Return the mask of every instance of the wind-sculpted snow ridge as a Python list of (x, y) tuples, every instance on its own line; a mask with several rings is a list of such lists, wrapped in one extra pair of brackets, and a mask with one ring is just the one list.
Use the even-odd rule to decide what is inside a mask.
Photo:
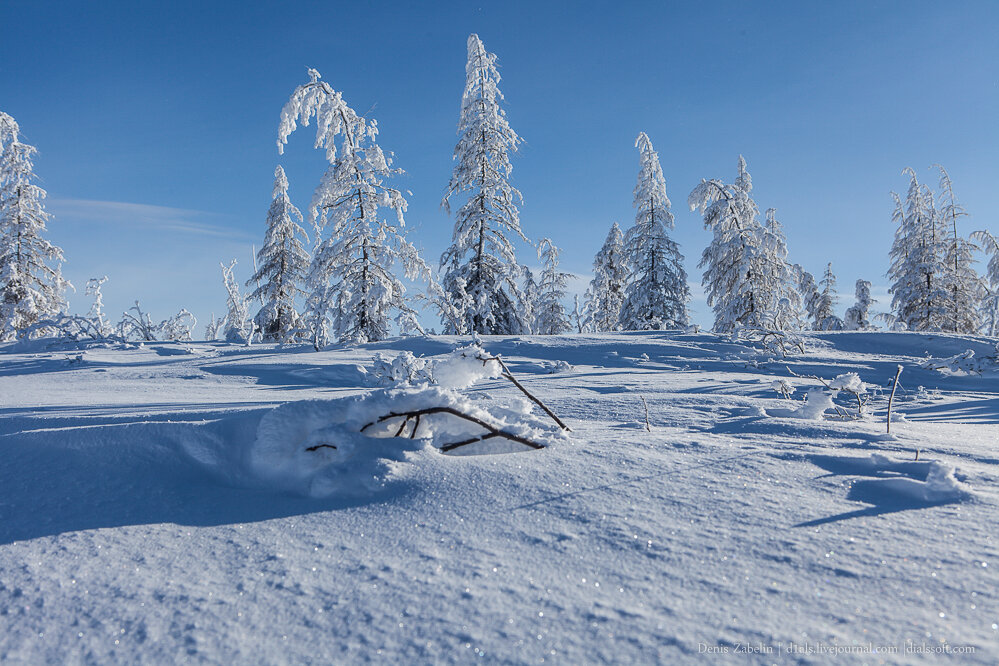
[[(425, 412), (442, 408), (460, 412), (511, 435), (539, 443), (550, 443), (560, 439), (552, 427), (532, 416), (530, 402), (518, 399), (509, 406), (485, 408), (452, 390), (435, 386), (378, 391), (342, 399), (299, 401), (282, 405), (263, 415), (248, 457), (250, 472), (269, 487), (314, 497), (371, 494), (384, 488), (394, 477), (405, 474), (400, 463), (415, 462), (429, 448), (446, 449), (448, 445), (484, 434), (482, 426), (454, 415), (451, 411)], [(529, 447), (504, 436), (471, 443), (453, 451), (453, 455), (497, 454), (527, 451)], [(404, 416), (424, 412), (418, 420)]]

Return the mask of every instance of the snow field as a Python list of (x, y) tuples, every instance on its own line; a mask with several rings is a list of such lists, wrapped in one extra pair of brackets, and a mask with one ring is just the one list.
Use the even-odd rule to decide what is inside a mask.
[[(999, 467), (996, 377), (952, 374), (918, 366), (925, 353), (944, 359), (971, 349), (985, 356), (995, 341), (967, 336), (861, 333), (808, 335), (808, 354), (783, 361), (711, 334), (656, 333), (483, 339), (485, 352), (502, 355), (519, 379), (573, 427), (565, 439), (505, 379), (484, 377), (468, 388), (373, 389), (373, 355), (447, 358), (467, 339), (407, 338), (316, 353), (293, 347), (154, 344), (132, 349), (0, 349), (0, 663), (273, 663), (462, 662), (477, 659), (498, 663), (691, 662), (745, 663), (745, 654), (704, 655), (709, 646), (800, 644), (972, 646), (974, 654), (934, 655), (931, 662), (994, 663), (999, 650), (995, 523)], [(442, 455), (432, 447), (442, 439), (357, 437), (356, 427), (377, 412), (444, 396), (552, 438), (547, 449), (500, 455)], [(829, 379), (854, 371), (868, 386), (870, 419), (858, 421), (777, 417), (774, 410), (798, 408), (771, 388), (783, 378), (801, 395), (818, 385), (789, 372)], [(894, 408), (907, 416), (884, 437), (885, 389), (899, 362), (905, 366)], [(826, 663), (821, 655), (750, 656), (750, 663)], [(310, 458), (301, 448), (324, 442), (345, 446)], [(925, 655), (899, 653), (888, 663), (928, 663)], [(644, 397), (649, 407), (651, 432), (645, 431)]]

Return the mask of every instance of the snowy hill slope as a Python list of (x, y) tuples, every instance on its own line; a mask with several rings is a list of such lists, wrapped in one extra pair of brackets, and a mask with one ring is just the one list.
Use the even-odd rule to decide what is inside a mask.
[[(502, 355), (527, 388), (545, 400), (574, 430), (542, 450), (499, 455), (445, 456), (420, 440), (378, 439), (360, 463), (334, 478), (365, 480), (309, 495), (276, 484), (252, 459), (265, 429), (277, 441), (310, 418), (353, 419), (359, 406), (343, 399), (372, 389), (367, 372), (374, 353), (443, 355), (467, 340), (411, 338), (324, 352), (202, 343), (52, 350), (0, 346), (0, 663), (322, 663), (484, 661), (505, 663), (746, 662), (738, 646), (749, 646), (760, 663), (824, 663), (834, 659), (828, 650), (860, 649), (860, 661), (994, 663), (999, 656), (999, 491), (999, 375), (919, 368), (924, 354), (943, 359), (973, 349), (979, 359), (995, 353), (994, 340), (965, 336), (843, 332), (810, 336), (808, 354), (785, 361), (708, 334), (628, 334), (483, 339), (486, 351)], [(872, 418), (811, 420), (779, 416), (796, 408), (770, 387), (785, 378), (799, 397), (819, 383), (792, 374), (829, 378), (852, 371), (870, 385)], [(466, 391), (484, 405), (514, 405), (520, 394), (508, 382), (493, 378)], [(907, 415), (884, 437), (886, 390), (899, 362), (905, 367), (895, 409)], [(276, 406), (315, 398), (331, 402), (316, 406)], [(880, 645), (899, 652), (874, 655), (862, 651)]]

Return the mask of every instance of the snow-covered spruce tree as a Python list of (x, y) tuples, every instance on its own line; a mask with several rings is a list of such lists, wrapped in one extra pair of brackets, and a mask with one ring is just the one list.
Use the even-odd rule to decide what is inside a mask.
[(908, 167), (902, 171), (911, 179), (904, 207), (898, 195), (892, 192), (895, 208), (892, 219), (897, 225), (894, 242), (890, 254), (891, 263), (888, 275), (893, 282), (888, 291), (893, 295), (892, 308), (898, 320), (910, 330), (921, 331), (944, 330), (947, 325), (947, 305), (950, 300), (945, 279), (947, 251), (946, 229), (935, 209), (933, 193), (929, 188), (919, 183), (914, 170)]
[[(691, 193), (688, 200), (691, 210), (700, 209), (703, 215), (705, 227), (713, 232), (712, 241), (702, 254), (699, 267), (705, 268), (702, 281), (706, 292), (708, 305), (713, 307), (715, 317), (714, 330), (725, 333), (741, 327), (766, 331), (785, 331), (773, 315), (782, 312), (781, 300), (795, 290), (795, 271), (786, 261), (786, 248), (776, 226), (770, 231), (759, 223), (757, 206), (751, 197), (752, 183), (744, 158), (740, 156), (738, 164), (738, 176), (733, 184), (725, 184), (718, 180), (703, 180)], [(794, 303), (787, 303), (782, 310), (788, 313), (794, 310)]]
[[(40, 320), (52, 318), (67, 307), (63, 293), (72, 285), (61, 275), (62, 250), (43, 238), (49, 216), (42, 202), (46, 195), (46, 191), (34, 184), (32, 157), (36, 152), (35, 148), (20, 141), (18, 125), (9, 115), (0, 113), (0, 228), (0, 341), (11, 340)], [(45, 335), (45, 330), (38, 330), (39, 334)]]
[(547, 237), (539, 242), (538, 253), (543, 265), (535, 315), (534, 332), (541, 335), (557, 335), (570, 330), (571, 325), (563, 303), (567, 281), (571, 274), (559, 272), (559, 250)]
[(960, 333), (977, 333), (982, 326), (978, 308), (985, 296), (985, 284), (973, 266), (976, 261), (973, 254), (981, 249), (973, 242), (963, 238), (957, 232), (957, 218), (968, 215), (963, 206), (959, 204), (954, 193), (952, 181), (943, 166), (936, 164), (940, 172), (938, 207), (937, 215), (947, 230), (946, 251), (943, 264), (944, 268), (943, 285), (949, 296), (944, 330)]
[(686, 274), (678, 244), (669, 236), (668, 230), (674, 228), (674, 220), (659, 159), (648, 136), (642, 131), (634, 143), (640, 154), (640, 169), (634, 193), (634, 205), (637, 210), (635, 224), (627, 232), (624, 240), (625, 252), (632, 270), (627, 286), (619, 317), (619, 326), (625, 330), (652, 330), (684, 328), (688, 325), (687, 303), (690, 297)]
[(205, 341), (214, 341), (218, 338), (218, 334), (225, 322), (224, 317), (221, 319), (216, 319), (213, 311), (209, 321), (206, 325), (205, 332)]
[(798, 264), (795, 264), (792, 268), (796, 281), (798, 291), (802, 298), (802, 302), (803, 312), (806, 319), (811, 322), (808, 328), (816, 329), (818, 318), (818, 311), (821, 295), (818, 290), (818, 287), (813, 275)]
[[(341, 94), (321, 80), (319, 72), (309, 69), (310, 81), (296, 88), (282, 112), (278, 143), (281, 150), (299, 122), (306, 126), (315, 115), (317, 127), (315, 147), (325, 147), (329, 165), (313, 197), (311, 213), (316, 229), (317, 243), (307, 277), (306, 324), (316, 349), (328, 345), (330, 333), (340, 342), (366, 342), (388, 337), (391, 313), (402, 330), (420, 330), (416, 312), (409, 303), (405, 288), (393, 271), (398, 263), (407, 279), (430, 278), (430, 268), (404, 236), (406, 201), (401, 192), (387, 185), (386, 180), (402, 173), (376, 143), (379, 128), (374, 120), (367, 121), (344, 102)], [(394, 225), (381, 217), (379, 208), (389, 208), (396, 219)]]
[(981, 230), (971, 233), (971, 240), (978, 243), (984, 253), (990, 256), (986, 269), (985, 280), (987, 284), (986, 293), (983, 299), (980, 311), (982, 322), (982, 332), (990, 336), (999, 336), (999, 240), (988, 231)]
[(537, 332), (534, 328), (537, 314), (540, 297), (540, 287), (534, 276), (534, 272), (527, 266), (522, 267), (523, 280), (521, 292), (524, 311), (524, 318), (527, 325), (531, 327), (531, 332)]
[(839, 299), (836, 289), (837, 280), (832, 270), (832, 264), (828, 263), (823, 277), (819, 284), (822, 288), (818, 300), (815, 316), (815, 330), (824, 331), (834, 331), (843, 329), (843, 322), (834, 312)]
[(288, 180), (282, 167), (278, 166), (275, 171), (275, 179), (272, 196), (273, 200), (267, 215), (267, 228), (264, 244), (257, 254), (258, 270), (245, 285), (257, 284), (256, 289), (250, 294), (249, 299), (260, 298), (262, 306), (253, 319), (264, 341), (284, 342), (290, 339), (299, 325), (299, 316), (296, 309), (296, 297), (303, 292), (299, 285), (304, 281), (311, 257), (302, 242), (308, 243), (308, 237), (301, 225), (303, 221), (302, 214), (291, 202), (288, 196)]
[(870, 292), (871, 286), (871, 282), (861, 279), (857, 279), (855, 288), (856, 301), (854, 305), (847, 309), (845, 314), (844, 327), (847, 330), (870, 330), (874, 328), (871, 322), (869, 312), (870, 306), (876, 302), (871, 296)]
[(520, 192), (508, 183), (512, 168), (509, 153), (516, 150), (521, 139), (510, 126), (500, 105), (503, 96), (498, 87), (500, 76), (496, 66), (496, 55), (487, 52), (478, 36), (472, 33), (467, 44), (466, 83), (462, 98), (458, 130), (459, 139), (454, 151), (455, 166), (442, 205), (450, 212), (451, 198), (470, 193), (456, 213), (452, 244), (441, 256), (441, 268), (445, 271), (443, 285), (452, 303), (465, 303), (456, 321), (444, 320), (445, 333), (519, 334), (530, 329), (530, 323), (524, 316), (523, 295), (517, 286), (523, 270), (517, 261), (511, 235), (527, 240), (521, 229), (518, 206), (523, 201)]
[(585, 325), (583, 311), (580, 304), (580, 299), (578, 294), (574, 294), (573, 301), (573, 310), (570, 314), (570, 323), (572, 327), (576, 329), (576, 332), (582, 334), (585, 330)]
[(785, 235), (781, 224), (776, 217), (776, 209), (770, 207), (766, 212), (766, 222), (763, 235), (764, 260), (762, 266), (764, 271), (768, 267), (772, 274), (772, 283), (775, 290), (774, 296), (769, 299), (769, 310), (764, 317), (772, 330), (786, 332), (801, 331), (804, 327), (803, 320), (805, 316), (803, 299), (798, 289), (799, 276), (796, 266), (790, 264), (787, 258), (788, 254)]
[(587, 330), (596, 332), (617, 330), (619, 324), (621, 308), (624, 302), (630, 268), (624, 246), (624, 236), (618, 224), (614, 222), (602, 247), (595, 257), (593, 264), (594, 274), (587, 291), (583, 318), (583, 327)]
[(224, 320), (223, 333), (223, 338), (226, 342), (235, 343), (244, 343), (248, 344), (252, 341), (253, 327), (249, 317), (249, 301), (239, 293), (239, 285), (234, 276), (234, 269), (237, 262), (234, 258), (228, 266), (220, 262), (223, 276), (223, 281), (227, 294), (227, 313)]

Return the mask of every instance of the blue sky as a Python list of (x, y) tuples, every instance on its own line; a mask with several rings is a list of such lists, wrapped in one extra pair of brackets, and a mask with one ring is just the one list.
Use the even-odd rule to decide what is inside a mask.
[[(39, 148), (36, 170), (49, 194), (50, 239), (66, 251), (65, 272), (79, 289), (70, 301), (79, 312), (90, 307), (82, 291), (88, 276), (109, 275), (104, 298), (113, 317), (137, 298), (159, 319), (185, 306), (203, 320), (225, 308), (218, 261), (238, 258), (237, 276), (250, 277), (250, 244), (260, 244), (276, 163), (286, 166), (293, 200), (304, 210), (326, 164), (307, 133), (298, 131), (281, 157), (275, 146), (278, 112), (312, 66), (358, 110), (378, 119), (381, 144), (407, 172), (396, 184), (413, 192), (407, 217), (413, 239), (435, 262), (451, 237), (452, 222), (438, 205), (450, 174), (468, 33), (475, 31), (500, 59), (509, 122), (527, 142), (514, 161), (513, 183), (523, 191), (522, 224), (531, 240), (549, 236), (563, 249), (563, 268), (585, 277), (612, 221), (630, 226), (638, 158), (633, 139), (647, 131), (659, 153), (676, 217), (676, 235), (693, 282), (699, 283), (698, 257), (710, 239), (697, 214), (688, 212), (685, 197), (701, 177), (733, 179), (739, 153), (747, 158), (760, 208), (776, 207), (788, 234), (791, 259), (817, 274), (832, 260), (846, 308), (858, 276), (872, 281), (883, 295), (892, 230), (889, 191), (908, 185), (900, 170), (909, 164), (935, 186), (935, 161), (949, 168), (959, 198), (971, 213), (963, 229), (999, 228), (999, 2), (874, 2), (507, 2), (484, 4), (465, 2), (49, 2), (38, 0), (0, 6), (0, 108), (20, 122), (26, 140)], [(694, 299), (694, 320), (708, 325), (712, 318), (702, 300)], [(525, 245), (521, 262), (539, 263)]]

